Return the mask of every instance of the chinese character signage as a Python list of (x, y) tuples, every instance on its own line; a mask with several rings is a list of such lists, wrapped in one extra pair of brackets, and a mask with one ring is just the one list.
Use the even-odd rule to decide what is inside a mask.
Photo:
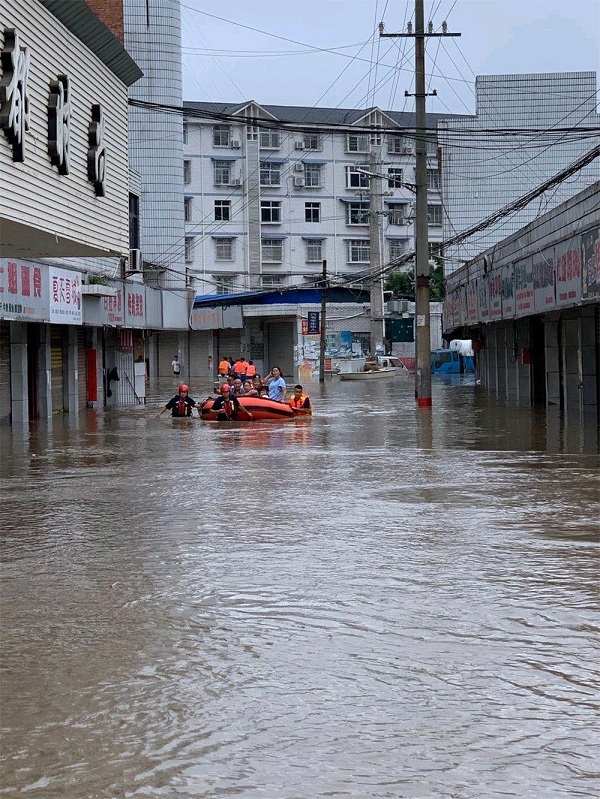
[(582, 235), (583, 297), (584, 299), (600, 297), (600, 228), (595, 228), (588, 231)]
[(49, 267), (50, 295), (50, 322), (57, 324), (82, 324), (81, 274), (55, 267)]
[(582, 284), (581, 242), (579, 236), (555, 245), (556, 271), (556, 303), (558, 307), (566, 306), (581, 300)]
[(532, 262), (531, 258), (527, 258), (514, 264), (514, 281), (516, 312), (516, 316), (522, 316), (534, 313), (534, 287), (532, 266)]
[(125, 283), (125, 300), (126, 304), (125, 313), (125, 326), (133, 328), (146, 327), (145, 290), (145, 287), (139, 283), (131, 284)]
[(4, 48), (1, 54), (1, 62), (3, 74), (0, 83), (0, 125), (12, 147), (14, 162), (25, 162), (25, 134), (29, 129), (29, 103), (28, 86), (29, 64), (30, 58), (28, 48), (21, 45), (18, 31), (12, 28), (5, 28), (4, 33)]
[(314, 334), (320, 334), (320, 313), (313, 311), (309, 311), (307, 315), (308, 317), (308, 326), (307, 332), (309, 335)]
[(533, 259), (532, 268), (534, 287), (534, 307), (536, 312), (541, 313), (555, 308), (555, 289), (554, 285), (555, 281), (554, 268), (554, 248), (549, 248), (536, 255)]
[(7, 318), (17, 321), (49, 321), (49, 297), (47, 273), (48, 266), (32, 264), (13, 259), (0, 259), (0, 318)]

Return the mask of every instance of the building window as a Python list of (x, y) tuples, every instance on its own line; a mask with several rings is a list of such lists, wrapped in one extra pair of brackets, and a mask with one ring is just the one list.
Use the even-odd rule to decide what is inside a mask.
[(405, 225), (409, 223), (406, 217), (406, 204), (402, 203), (394, 203), (388, 205), (388, 220), (390, 225)]
[(262, 129), (260, 132), (260, 148), (279, 149), (280, 145), (280, 132), (273, 129)]
[(227, 200), (215, 200), (214, 205), (214, 221), (230, 221), (231, 207), (231, 201)]
[(192, 222), (193, 199), (192, 197), (184, 197), (184, 222)]
[(222, 125), (215, 125), (213, 128), (213, 146), (220, 147), (226, 147), (230, 146), (231, 138), (231, 130), (230, 126)]
[(403, 168), (388, 168), (388, 188), (395, 189), (402, 188), (403, 182)]
[(281, 263), (283, 259), (283, 240), (279, 239), (265, 239), (267, 238), (261, 240), (262, 250), (262, 261), (265, 262)]
[(321, 164), (315, 164), (305, 163), (304, 168), (305, 186), (314, 188), (321, 187)]
[(234, 238), (217, 238), (215, 241), (215, 261), (234, 261)]
[(281, 223), (281, 202), (275, 201), (267, 201), (263, 200), (261, 203), (261, 223)]
[(398, 259), (406, 253), (407, 249), (407, 239), (389, 239), (389, 258), (391, 262)]
[[(347, 188), (361, 188), (368, 189), (370, 185), (370, 181), (369, 176), (361, 172), (356, 171), (353, 167), (346, 167), (346, 184)], [(368, 167), (360, 167), (364, 169)]]
[(273, 289), (277, 289), (281, 288), (285, 285), (283, 276), (275, 275), (263, 275), (261, 278), (261, 287), (266, 290)]
[(182, 132), (183, 143), (186, 144), (188, 143), (188, 123), (185, 121), (183, 121)]
[(322, 239), (306, 240), (306, 262), (312, 263), (317, 262), (321, 262), (323, 259), (323, 252), (324, 248)]
[(278, 163), (262, 161), (260, 163), (260, 185), (265, 186), (281, 186), (281, 165)]
[(369, 225), (369, 202), (358, 202), (356, 203), (347, 203), (347, 225)]
[(437, 141), (435, 138), (426, 137), (426, 152), (427, 156), (432, 157), (437, 157), (437, 152), (438, 148)]
[(428, 213), (428, 223), (431, 225), (442, 225), (442, 205), (427, 205)]
[(348, 241), (348, 263), (369, 263), (370, 259), (370, 247), (369, 240), (365, 239), (353, 240)]
[(129, 193), (129, 245), (130, 249), (140, 249), (140, 229), (139, 206), (139, 198), (136, 194)]
[(321, 136), (317, 133), (312, 133), (310, 134), (304, 134), (303, 141), (305, 149), (316, 150), (322, 150), (322, 143)]
[(215, 185), (230, 185), (232, 180), (231, 171), (232, 162), (228, 161), (214, 161), (214, 181)]
[(194, 259), (194, 237), (185, 237), (185, 263), (192, 263)]
[(429, 242), (428, 246), (429, 248), (429, 257), (431, 258), (436, 255), (439, 256), (441, 249), (441, 242)]
[(321, 212), (321, 204), (317, 202), (305, 202), (305, 222), (320, 222)]
[(192, 171), (191, 166), (191, 160), (183, 160), (183, 180), (184, 184), (190, 184), (191, 182)]
[(213, 275), (213, 278), (215, 285), (217, 295), (231, 294), (234, 293), (236, 286), (236, 277), (228, 275)]
[(399, 135), (392, 135), (394, 134), (388, 136), (387, 143), (387, 148), (389, 153), (394, 154), (401, 154), (403, 146), (403, 137)]
[(370, 151), (370, 136), (367, 134), (347, 134), (347, 143), (346, 152), (356, 152), (365, 153)]
[(438, 169), (427, 169), (427, 186), (428, 190), (439, 191), (440, 189), (440, 175)]

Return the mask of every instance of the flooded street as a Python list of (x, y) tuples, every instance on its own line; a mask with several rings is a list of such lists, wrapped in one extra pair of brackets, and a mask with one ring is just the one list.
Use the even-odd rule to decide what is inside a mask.
[(595, 424), (565, 426), (556, 415), (507, 406), (460, 382), (434, 382), (434, 412), (416, 411), (410, 379), (309, 386), (315, 417), (291, 422), (213, 423), (155, 417), (174, 389), (170, 381), (154, 387), (147, 406), (55, 419), (52, 429), (2, 430), (2, 772), (0, 796), (57, 799), (146, 797), (272, 799), (395, 797), (438, 799), (593, 797), (600, 791), (598, 553), (599, 484), (598, 435)]

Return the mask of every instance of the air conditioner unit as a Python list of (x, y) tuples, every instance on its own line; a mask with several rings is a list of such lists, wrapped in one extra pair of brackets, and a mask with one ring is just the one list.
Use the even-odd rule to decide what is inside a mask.
[(296, 141), (295, 144), (295, 149), (298, 150), (304, 150), (305, 148), (305, 143), (302, 141)]
[(231, 143), (231, 147), (235, 149), (240, 149), (241, 145), (241, 142), (238, 140), (232, 140)]
[(242, 179), (240, 178), (234, 178), (231, 183), (230, 185), (239, 187), (240, 186), (242, 185)]
[(413, 154), (413, 150), (412, 147), (403, 147), (402, 150), (402, 154), (407, 155), (411, 155)]
[(294, 164), (294, 171), (297, 172), (303, 173), (304, 171), (304, 164), (300, 162), (301, 163), (298, 163)]
[(305, 180), (303, 177), (297, 176), (295, 177), (294, 178), (294, 186), (298, 188), (304, 187), (305, 185)]
[(129, 260), (127, 271), (132, 272), (142, 272), (143, 270), (142, 254), (140, 249), (130, 249)]

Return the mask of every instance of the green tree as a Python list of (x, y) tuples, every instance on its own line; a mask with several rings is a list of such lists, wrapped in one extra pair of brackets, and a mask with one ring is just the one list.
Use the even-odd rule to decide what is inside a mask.
[[(388, 276), (385, 285), (385, 290), (392, 291), (395, 298), (414, 300), (415, 296), (414, 267), (407, 271), (399, 271), (391, 272)], [(434, 257), (430, 262), (430, 301), (443, 301), (445, 294), (445, 285), (444, 280), (443, 267), (439, 260)]]

